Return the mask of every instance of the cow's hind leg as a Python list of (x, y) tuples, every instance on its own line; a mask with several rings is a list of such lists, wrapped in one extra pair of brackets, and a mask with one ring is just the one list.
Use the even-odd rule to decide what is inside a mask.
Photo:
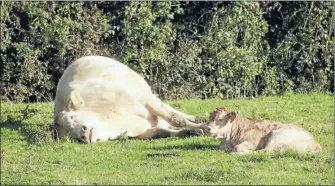
[(146, 129), (148, 130), (143, 131), (132, 137), (129, 138), (142, 139), (146, 139), (161, 138), (174, 137), (178, 137), (182, 138), (186, 136), (194, 135), (198, 135), (198, 136), (202, 134), (202, 131), (198, 129), (190, 129), (192, 130), (187, 129), (177, 128), (170, 125), (167, 121), (160, 119), (159, 118), (157, 125), (154, 127)]
[(260, 152), (270, 153), (283, 152), (288, 150), (292, 148), (293, 145), (294, 147), (294, 141), (290, 141), (290, 139), (287, 139), (285, 135), (283, 137), (282, 135), (285, 131), (285, 129), (283, 128), (279, 128), (281, 129), (273, 130), (267, 134), (267, 135), (262, 138), (256, 150)]
[[(165, 129), (168, 131), (174, 132), (175, 131), (181, 131), (181, 128), (176, 127), (169, 124), (167, 121), (160, 119), (158, 125), (160, 128)], [(204, 133), (203, 129), (199, 128), (200, 129), (182, 129), (186, 136), (199, 136), (204, 134)]]
[(196, 123), (203, 123), (208, 121), (207, 119), (202, 117), (196, 116), (191, 115), (187, 114), (175, 109), (169, 105), (165, 103), (157, 97), (154, 94), (154, 97), (158, 104), (160, 105), (171, 112), (172, 112), (176, 113), (190, 121)]
[(151, 99), (149, 100), (153, 100), (147, 104), (146, 103), (146, 108), (153, 114), (158, 116), (162, 118), (172, 125), (176, 127), (191, 129), (198, 129), (204, 127), (206, 123), (205, 122), (200, 124), (195, 123), (188, 120), (177, 112), (174, 112), (164, 106), (164, 104), (159, 104), (156, 99)]

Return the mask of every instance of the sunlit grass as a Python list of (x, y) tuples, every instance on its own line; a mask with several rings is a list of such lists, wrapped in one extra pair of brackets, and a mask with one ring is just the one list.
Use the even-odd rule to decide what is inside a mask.
[(151, 140), (140, 140), (112, 141), (87, 145), (67, 140), (56, 142), (50, 141), (43, 127), (51, 123), (53, 119), (52, 113), (53, 103), (16, 104), (10, 103), (1, 103), (1, 147), (4, 151), (1, 166), (1, 184), (65, 184), (69, 185), (78, 184), (215, 184), (270, 184), (274, 185), (283, 184), (289, 185), (296, 184), (328, 185), (333, 184), (334, 166), (334, 100), (332, 95), (321, 94), (297, 95), (290, 94), (280, 97), (267, 97), (254, 99), (222, 100), (218, 99), (166, 101), (176, 108), (188, 113), (207, 117), (209, 112), (219, 106), (226, 106), (232, 111), (236, 111), (241, 115), (255, 118), (277, 120), (283, 122), (301, 125), (312, 133), (322, 146), (323, 152), (315, 155), (308, 154), (302, 155), (291, 152), (279, 154), (266, 154), (234, 155), (215, 150), (220, 141), (207, 137), (188, 137), (184, 139), (174, 138)]

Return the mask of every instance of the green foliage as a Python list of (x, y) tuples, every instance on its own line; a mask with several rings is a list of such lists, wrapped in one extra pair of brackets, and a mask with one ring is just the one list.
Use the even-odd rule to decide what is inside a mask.
[(267, 30), (267, 25), (262, 16), (262, 11), (255, 3), (245, 2), (234, 2), (228, 6), (220, 8), (215, 12), (211, 22), (208, 23), (208, 34), (200, 40), (204, 49), (202, 53), (203, 65), (203, 69), (209, 73), (201, 89), (207, 89), (208, 96), (217, 95), (221, 97), (244, 97), (257, 95), (260, 90), (257, 87), (256, 77), (260, 75), (262, 70), (267, 60), (267, 45), (263, 37)]
[(28, 144), (32, 144), (40, 146), (45, 146), (51, 144), (53, 141), (51, 137), (51, 132), (48, 131), (48, 127), (46, 126), (28, 125), (23, 127), (22, 127), (21, 131), (26, 138)]
[[(52, 122), (53, 103), (16, 104), (10, 103), (2, 103), (1, 121), (5, 121), (6, 125), (1, 127), (1, 150), (4, 150), (4, 158), (1, 164), (1, 185), (8, 185), (76, 185), (179, 185), (183, 184), (192, 185), (334, 185), (334, 97), (330, 94), (288, 94), (283, 96), (248, 99), (223, 100), (219, 99), (167, 101), (173, 106), (184, 112), (205, 117), (218, 106), (225, 106), (243, 116), (248, 117), (267, 119), (296, 124), (302, 126), (313, 134), (322, 147), (322, 152), (317, 154), (299, 154), (295, 152), (291, 152), (268, 154), (263, 153), (246, 155), (229, 154), (216, 149), (221, 142), (213, 138), (207, 137), (172, 138), (149, 140), (126, 140), (125, 135), (118, 140), (104, 142), (93, 144), (83, 144), (72, 141), (59, 141), (52, 143), (44, 143), (44, 127)], [(30, 135), (22, 134), (23, 128)]]
[(266, 18), (270, 25), (269, 40), (271, 47), (270, 59), (268, 65), (277, 69), (277, 74), (279, 86), (282, 91), (290, 91), (303, 92), (333, 90), (334, 86), (333, 72), (334, 68), (334, 56), (333, 52), (334, 34), (334, 22), (332, 7), (334, 6), (333, 2), (277, 2), (275, 3), (269, 3), (264, 6), (267, 11)]
[(4, 85), (4, 91), (3, 95), (13, 100), (20, 101), (35, 100), (53, 100), (55, 91), (58, 80), (66, 67), (75, 59), (84, 55), (92, 55), (102, 53), (99, 48), (100, 35), (106, 26), (107, 20), (96, 7), (94, 3), (89, 3), (77, 2), (73, 3), (67, 2), (2, 2), (2, 11), (1, 28), (1, 37), (3, 41), (1, 45), (1, 64), (3, 71), (0, 75)]
[(15, 101), (26, 101), (53, 100), (58, 80), (67, 66), (76, 59), (85, 55), (102, 55), (111, 57), (123, 62), (142, 75), (160, 97), (169, 99), (221, 97), (219, 98), (256, 97), (260, 95), (278, 95), (287, 92), (322, 92), (334, 90), (333, 55), (334, 30), (332, 2), (185, 2), (179, 1), (163, 2), (139, 1), (119, 2), (5, 2), (1, 3), (1, 28), (0, 75), (3, 82), (2, 96)]

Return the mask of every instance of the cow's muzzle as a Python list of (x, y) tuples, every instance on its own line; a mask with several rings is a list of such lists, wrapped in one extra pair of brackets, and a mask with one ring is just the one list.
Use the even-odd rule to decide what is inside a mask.
[(86, 143), (90, 143), (95, 142), (92, 140), (94, 140), (93, 138), (95, 130), (94, 128), (90, 128), (84, 125), (81, 128), (81, 140)]

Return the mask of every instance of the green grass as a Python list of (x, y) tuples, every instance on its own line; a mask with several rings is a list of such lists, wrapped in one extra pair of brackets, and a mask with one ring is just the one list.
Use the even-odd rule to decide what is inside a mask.
[(290, 185), (295, 184), (312, 185), (321, 184), (334, 185), (334, 100), (332, 95), (326, 94), (295, 95), (289, 94), (281, 97), (263, 97), (255, 99), (219, 100), (220, 99), (168, 101), (172, 106), (188, 113), (207, 117), (209, 112), (219, 106), (227, 106), (230, 110), (235, 111), (244, 116), (281, 121), (301, 125), (313, 133), (322, 146), (324, 152), (314, 155), (309, 154), (301, 155), (291, 152), (276, 154), (266, 154), (234, 155), (215, 150), (220, 141), (207, 137), (190, 137), (183, 139), (171, 138), (152, 140), (140, 140), (112, 141), (88, 145), (69, 141), (50, 142), (42, 127), (52, 123), (52, 117), (53, 103), (16, 104), (10, 103), (2, 103), (1, 114), (1, 147), (4, 151), (1, 167), (1, 184), (65, 184), (69, 185), (78, 184), (214, 184), (269, 184), (274, 185), (283, 184)]

